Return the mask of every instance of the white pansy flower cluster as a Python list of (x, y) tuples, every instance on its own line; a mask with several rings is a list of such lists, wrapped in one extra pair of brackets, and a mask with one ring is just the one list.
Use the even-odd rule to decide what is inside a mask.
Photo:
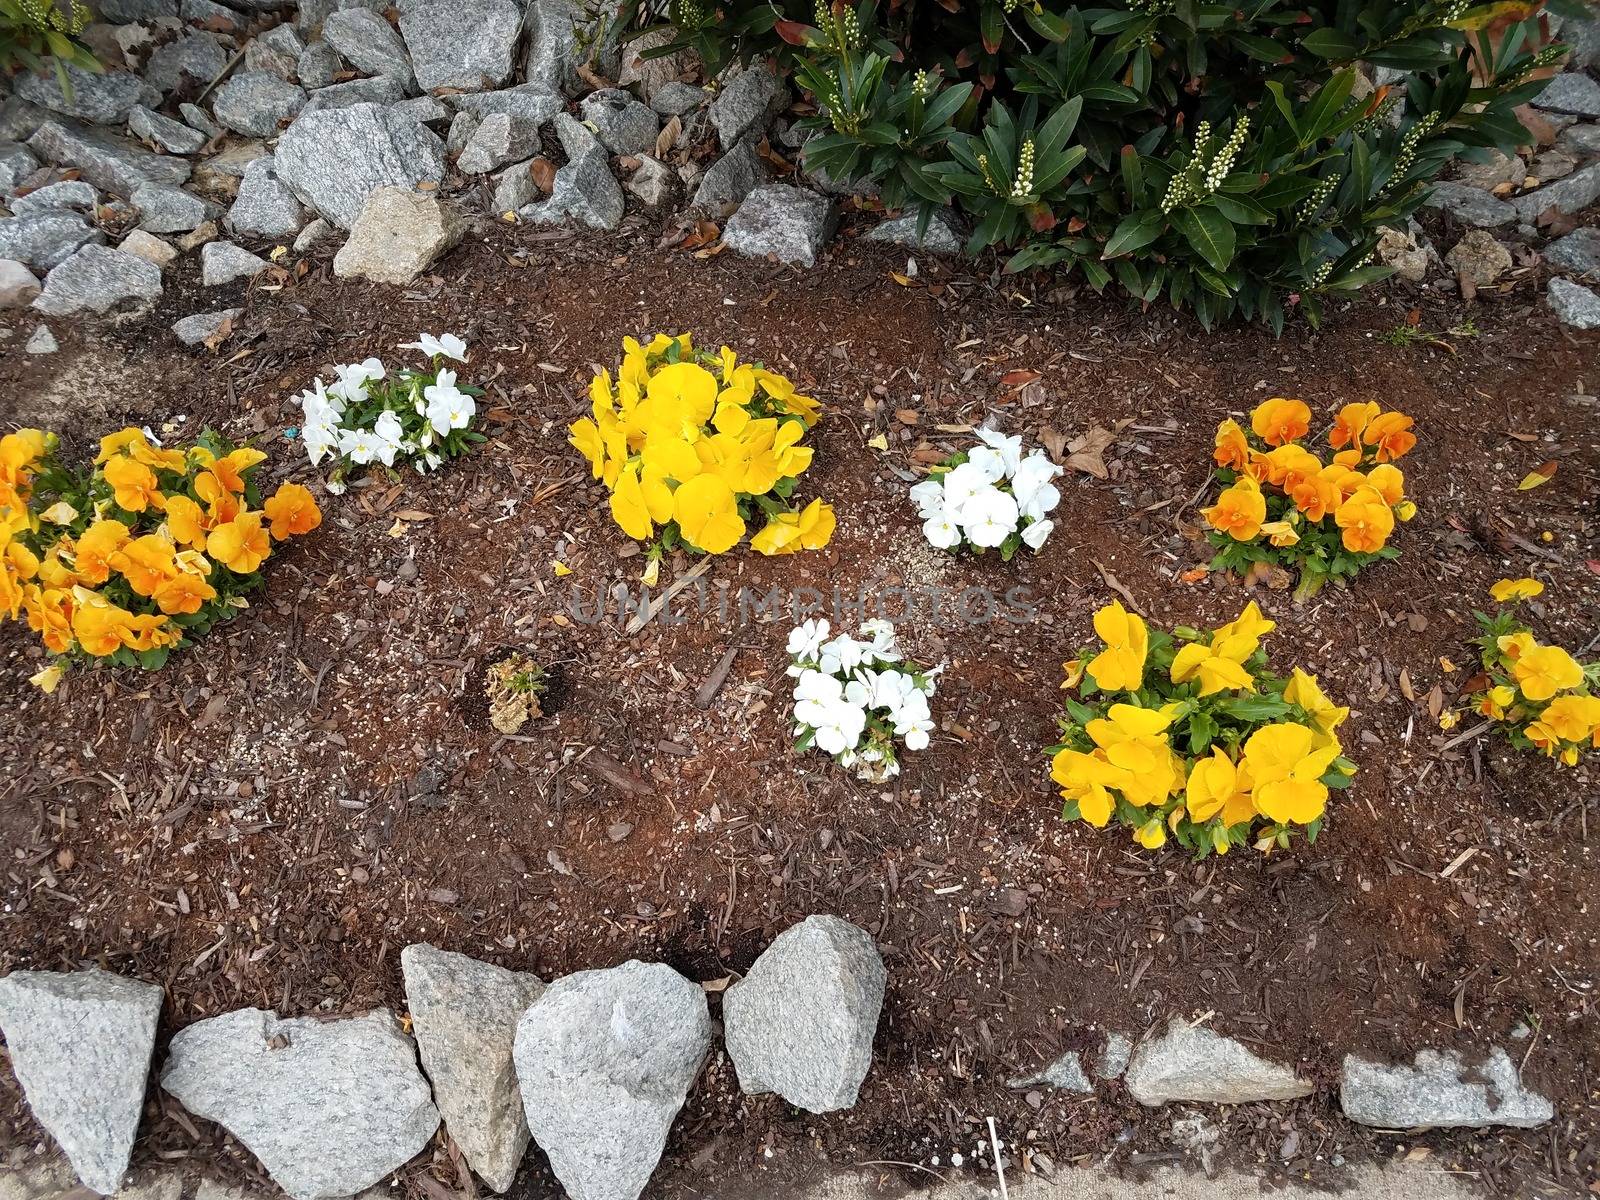
[(444, 359), (466, 363), (467, 344), (455, 334), (425, 334), (399, 348), (419, 351), (431, 358), (431, 368), (422, 372), (403, 369), (392, 374), (377, 357), (335, 367), (336, 382), (327, 385), (320, 377), (296, 398), (304, 412), (299, 437), (313, 466), (331, 458), (335, 464), (327, 487), (336, 494), (344, 489), (343, 476), (351, 468), (377, 463), (389, 469), (409, 461), (424, 475), (484, 438), (470, 428), (476, 414), (478, 389), (459, 387), (457, 371), (442, 365)]
[(989, 428), (975, 431), (983, 444), (950, 460), (943, 472), (910, 488), (928, 542), (939, 549), (998, 549), (1007, 562), (1022, 544), (1037, 552), (1052, 533), (1054, 524), (1048, 515), (1059, 504), (1061, 496), (1053, 481), (1064, 472), (1038, 448), (1024, 455), (1021, 436), (1007, 436)]
[(798, 749), (820, 749), (867, 782), (881, 782), (900, 774), (896, 742), (908, 750), (926, 749), (934, 726), (929, 703), (941, 668), (925, 670), (903, 661), (892, 622), (871, 619), (862, 624), (859, 638), (843, 634), (831, 638), (829, 621), (814, 618), (793, 629), (786, 644), (792, 662), (787, 672), (794, 680), (794, 718)]

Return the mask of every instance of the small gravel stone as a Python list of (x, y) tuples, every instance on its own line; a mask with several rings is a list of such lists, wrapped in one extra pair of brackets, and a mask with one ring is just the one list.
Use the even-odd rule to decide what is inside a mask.
[(99, 193), (88, 183), (75, 180), (51, 184), (24, 195), (13, 198), (9, 203), (14, 215), (19, 216), (49, 210), (69, 210), (91, 215), (100, 201)]
[(11, 259), (41, 270), (49, 270), (64, 261), (86, 243), (103, 241), (103, 235), (77, 212), (47, 209), (34, 213), (0, 220), (0, 258)]
[(239, 308), (230, 308), (210, 313), (196, 314), (179, 320), (170, 327), (172, 331), (185, 346), (199, 346), (217, 333), (225, 323), (236, 319), (243, 310)]
[(1566, 270), (1586, 274), (1600, 274), (1600, 228), (1585, 227), (1563, 237), (1547, 246), (1543, 252), (1545, 260), (1553, 266)]
[(836, 219), (834, 201), (788, 184), (769, 184), (755, 189), (745, 198), (724, 229), (724, 245), (736, 252), (754, 257), (773, 257), (780, 262), (812, 268), (833, 229)]
[(1552, 308), (1560, 321), (1565, 325), (1582, 330), (1600, 328), (1600, 297), (1594, 290), (1562, 278), (1552, 278), (1548, 284), (1547, 295)]
[(117, 247), (121, 250), (135, 255), (162, 268), (169, 264), (177, 255), (176, 249), (165, 241), (141, 229), (135, 229), (128, 234)]
[(443, 88), (478, 90), (502, 87), (512, 75), (517, 48), (523, 31), (523, 13), (514, 0), (421, 0), (405, 6), (400, 19), (400, 31), (409, 50), (418, 86), (425, 91)]
[(26, 265), (13, 259), (0, 258), (0, 309), (25, 308), (39, 295), (42, 288), (40, 281)]
[(270, 264), (233, 243), (224, 241), (207, 242), (201, 249), (202, 267), (202, 284), (207, 287), (221, 286), (243, 278), (251, 278), (268, 268)]
[(1555, 75), (1544, 89), (1531, 101), (1536, 108), (1591, 118), (1600, 117), (1600, 84), (1582, 72), (1570, 71)]
[(208, 140), (206, 134), (140, 105), (131, 110), (128, 121), (130, 133), (172, 154), (190, 154), (198, 152)]
[(1339, 1099), (1346, 1116), (1360, 1124), (1382, 1128), (1407, 1128), (1425, 1126), (1444, 1128), (1505, 1126), (1532, 1128), (1548, 1122), (1555, 1113), (1549, 1100), (1524, 1088), (1514, 1065), (1502, 1047), (1494, 1047), (1482, 1062), (1471, 1062), (1454, 1051), (1419, 1050), (1413, 1065), (1383, 1065), (1350, 1054), (1344, 1061)]
[(350, 8), (332, 13), (323, 21), (322, 36), (342, 57), (359, 69), (370, 74), (394, 78), (409, 95), (416, 91), (416, 82), (405, 45), (396, 30), (379, 14), (364, 8)]
[(25, 353), (32, 355), (47, 355), (57, 352), (59, 347), (57, 340), (49, 328), (41, 324), (30, 337), (24, 347)]
[(133, 108), (140, 105), (153, 106), (160, 103), (160, 94), (140, 77), (124, 71), (89, 72), (68, 64), (64, 69), (71, 88), (70, 97), (65, 93), (53, 67), (43, 73), (24, 71), (15, 77), (16, 94), (24, 100), (74, 119), (100, 125), (118, 125), (125, 122)]
[(164, 93), (173, 91), (188, 82), (203, 87), (208, 85), (226, 69), (230, 55), (216, 35), (206, 31), (193, 30), (153, 51), (144, 70), (145, 80)]
[(137, 189), (130, 199), (139, 212), (139, 227), (154, 233), (179, 232), (189, 231), (220, 213), (219, 207), (179, 188), (147, 183)]
[(277, 133), (281, 124), (295, 116), (306, 103), (306, 94), (300, 87), (269, 71), (245, 71), (234, 75), (215, 92), (213, 112), (217, 120), (227, 128), (250, 137), (270, 137)]
[(141, 311), (162, 294), (161, 269), (135, 255), (89, 243), (47, 274), (43, 292), (33, 303), (33, 308), (52, 316), (63, 316), (85, 311), (101, 314), (129, 311)]

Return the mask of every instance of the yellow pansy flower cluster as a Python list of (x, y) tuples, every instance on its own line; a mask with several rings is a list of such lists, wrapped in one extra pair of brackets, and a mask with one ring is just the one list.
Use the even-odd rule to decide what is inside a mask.
[(797, 392), (788, 378), (740, 360), (727, 346), (715, 355), (695, 352), (690, 335), (658, 335), (645, 345), (626, 337), (616, 380), (604, 370), (590, 384), (591, 415), (571, 424), (569, 442), (587, 458), (594, 476), (610, 491), (610, 513), (627, 536), (643, 541), (657, 539), (657, 553), (681, 544), (712, 555), (733, 549), (759, 521), (749, 541), (752, 549), (769, 556), (825, 547), (835, 531), (832, 507), (818, 499), (800, 507), (792, 499), (797, 479), (812, 463), (813, 449), (802, 442), (820, 415), (817, 401)]
[[(1584, 750), (1600, 746), (1600, 661), (1582, 663), (1560, 646), (1540, 643), (1515, 613), (1514, 605), (1544, 593), (1544, 583), (1532, 578), (1502, 579), (1490, 588), (1491, 598), (1502, 606), (1494, 615), (1476, 614), (1484, 635), (1476, 640), (1481, 650), (1482, 671), (1465, 689), (1477, 712), (1499, 723), (1515, 746), (1542, 751), (1566, 765), (1576, 765)], [(1440, 723), (1447, 724), (1456, 713), (1446, 713)]]
[(1416, 445), (1412, 418), (1372, 402), (1349, 403), (1340, 409), (1327, 436), (1332, 456), (1326, 462), (1303, 443), (1313, 419), (1309, 406), (1297, 399), (1273, 397), (1254, 408), (1248, 431), (1231, 418), (1218, 425), (1213, 458), (1224, 486), (1213, 505), (1203, 510), (1217, 554), (1211, 568), (1244, 571), (1257, 562), (1282, 565), (1300, 572), (1299, 597), (1311, 595), (1330, 578), (1348, 577), (1372, 560), (1397, 556), (1389, 543), (1397, 523), (1413, 518), (1417, 506), (1406, 497), (1404, 473), (1394, 464)]
[(1260, 640), (1275, 627), (1252, 601), (1235, 620), (1208, 632), (1185, 628), (1152, 632), (1144, 619), (1114, 601), (1094, 614), (1094, 628), (1103, 645), (1065, 664), (1068, 697), (1060, 744), (1051, 748), (1051, 775), (1065, 803), (1064, 816), (1104, 828), (1114, 817), (1145, 848), (1156, 849), (1172, 838), (1201, 856), (1251, 842), (1264, 851), (1288, 845), (1291, 829), (1304, 827), (1314, 839), (1324, 820), (1330, 789), (1347, 786), (1356, 768), (1343, 757), (1337, 730), (1350, 713), (1324, 696), (1315, 677), (1297, 669), (1287, 681), (1268, 672)]
[(0, 437), (0, 617), (27, 621), (54, 660), (32, 680), (51, 692), (72, 658), (155, 667), (168, 654), (246, 603), (242, 595), (260, 582), (259, 568), (272, 552), (272, 543), (315, 529), (322, 517), (307, 489), (286, 483), (263, 502), (252, 478), (265, 453), (226, 444), (208, 434), (189, 448), (161, 448), (142, 430), (130, 427), (102, 438), (93, 470), (86, 476), (60, 463), (56, 435), (29, 428)]

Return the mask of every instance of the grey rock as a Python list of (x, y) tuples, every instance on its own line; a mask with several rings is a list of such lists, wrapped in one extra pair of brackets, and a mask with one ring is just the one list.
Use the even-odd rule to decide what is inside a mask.
[(373, 190), (367, 197), (344, 245), (334, 257), (334, 273), (341, 277), (359, 277), (382, 283), (401, 285), (410, 283), (460, 240), (467, 225), (453, 207), (432, 193), (419, 193), (406, 188), (384, 187)]
[(502, 87), (511, 77), (523, 24), (522, 12), (514, 0), (425, 0), (406, 6), (400, 19), (400, 30), (410, 54), (418, 86), (425, 91), (445, 87), (477, 90)]
[(780, 262), (808, 267), (814, 266), (818, 255), (832, 232), (836, 219), (834, 201), (788, 184), (768, 184), (753, 190), (744, 200), (724, 228), (724, 244), (739, 253), (754, 257), (774, 256)]
[(94, 7), (102, 20), (117, 24), (126, 24), (162, 18), (174, 18), (179, 15), (178, 0), (98, 0)]
[(679, 81), (680, 77), (700, 60), (692, 51), (680, 51), (670, 54), (645, 57), (647, 53), (660, 49), (677, 40), (678, 32), (670, 26), (658, 29), (629, 40), (622, 48), (619, 72), (617, 77), (618, 87), (637, 91), (640, 96), (654, 107), (654, 97), (662, 87)]
[(1548, 282), (1547, 296), (1554, 312), (1562, 323), (1571, 327), (1584, 330), (1600, 328), (1600, 296), (1593, 290), (1562, 278), (1553, 278)]
[(445, 146), (447, 156), (457, 157), (466, 149), (484, 118), (475, 113), (464, 111), (456, 113), (452, 119), (446, 135)]
[(232, 243), (225, 241), (213, 241), (205, 244), (201, 249), (202, 271), (202, 284), (207, 287), (221, 286), (243, 278), (252, 278), (269, 267), (270, 263)]
[(257, 1156), (275, 1181), (297, 1200), (313, 1200), (349, 1196), (375, 1184), (423, 1149), (440, 1121), (416, 1062), (414, 1047), (389, 1012), (380, 1010), (332, 1023), (309, 1018), (285, 1020), (260, 1009), (244, 1009), (192, 1024), (174, 1035), (160, 1084), (192, 1113), (218, 1122)]
[(1531, 101), (1536, 108), (1590, 118), (1600, 117), (1600, 84), (1581, 72), (1570, 71), (1554, 76), (1546, 87)]
[(1600, 228), (1585, 227), (1565, 236), (1547, 246), (1543, 252), (1545, 260), (1553, 266), (1566, 270), (1586, 274), (1600, 274)]
[(491, 202), (492, 212), (498, 216), (514, 213), (537, 200), (540, 194), (531, 172), (533, 159), (510, 166), (495, 177), (495, 186)]
[(1445, 261), (1459, 276), (1465, 278), (1477, 287), (1488, 287), (1513, 266), (1511, 253), (1487, 231), (1482, 229), (1471, 229), (1445, 256)]
[(1517, 211), (1512, 205), (1497, 199), (1481, 189), (1466, 184), (1446, 182), (1435, 185), (1423, 203), (1424, 207), (1439, 208), (1467, 224), (1481, 228), (1492, 228), (1512, 223), (1517, 219)]
[(673, 168), (653, 157), (641, 156), (639, 165), (624, 183), (624, 187), (649, 210), (656, 213), (675, 211), (681, 202), (684, 188), (681, 178)]
[(697, 1075), (711, 1043), (711, 1023), (703, 990), (665, 965), (632, 961), (611, 969), (579, 972), (552, 983), (519, 1021), (513, 1055), (531, 1135), (548, 1156), (552, 1169), (573, 1200), (636, 1200), (659, 1161), (669, 1129)]
[(529, 158), (540, 149), (539, 129), (522, 119), (505, 114), (490, 114), (481, 120), (457, 159), (457, 167), (464, 174), (488, 174), (510, 162)]
[(295, 11), (295, 27), (308, 42), (312, 37), (320, 35), (321, 27), (327, 16), (341, 6), (335, 0), (300, 0)]
[(1126, 1070), (1132, 1054), (1133, 1046), (1131, 1039), (1121, 1032), (1112, 1031), (1108, 1034), (1104, 1045), (1094, 1067), (1094, 1072), (1097, 1077), (1103, 1079), (1112, 1079), (1120, 1077)]
[(10, 206), (14, 215), (19, 216), (50, 210), (68, 210), (89, 214), (93, 213), (100, 200), (99, 194), (90, 184), (75, 180), (51, 184), (10, 200)]
[(625, 215), (625, 199), (620, 186), (611, 172), (607, 152), (585, 129), (566, 113), (557, 115), (554, 125), (569, 156), (569, 162), (557, 171), (550, 199), (518, 210), (520, 218), (536, 224), (559, 224), (569, 220), (597, 229), (615, 229)]
[(129, 114), (128, 127), (135, 136), (155, 145), (171, 154), (190, 154), (198, 152), (209, 140), (206, 134), (140, 105), (134, 107)]
[(1350, 1054), (1344, 1060), (1339, 1098), (1346, 1116), (1359, 1124), (1392, 1129), (1426, 1126), (1441, 1128), (1507, 1126), (1531, 1129), (1549, 1121), (1555, 1113), (1549, 1100), (1524, 1088), (1514, 1065), (1502, 1047), (1493, 1047), (1484, 1062), (1471, 1064), (1454, 1051), (1419, 1050), (1412, 1066), (1378, 1064)]
[(1542, 151), (1529, 165), (1529, 174), (1541, 183), (1548, 183), (1572, 174), (1577, 168), (1577, 157), (1557, 149)]
[(781, 933), (753, 964), (743, 980), (725, 991), (723, 1006), (726, 1045), (742, 1090), (749, 1094), (776, 1092), (791, 1104), (819, 1114), (853, 1106), (871, 1063), (873, 1040), (884, 994), (887, 973), (871, 937), (862, 929), (834, 916), (813, 916)]
[(117, 248), (124, 252), (133, 254), (161, 268), (167, 266), (177, 255), (176, 249), (165, 241), (141, 229), (134, 229), (125, 236)]
[(30, 337), (24, 347), (25, 353), (32, 355), (45, 355), (55, 353), (59, 348), (57, 340), (46, 325), (41, 324)]
[(719, 211), (727, 206), (741, 203), (765, 178), (764, 168), (753, 146), (748, 141), (736, 144), (706, 170), (692, 197), (691, 207), (702, 210)]
[(376, 106), (362, 104), (336, 110), (303, 114), (281, 135), (275, 155), (276, 174), (308, 206), (340, 228), (350, 228), (368, 194), (381, 186), (411, 188), (423, 180), (437, 183), (445, 173), (443, 141), (424, 126)]
[(235, 142), (204, 160), (200, 165), (194, 180), (196, 186), (210, 193), (236, 194), (238, 185), (253, 162), (269, 155), (264, 142), (251, 140)]
[(0, 194), (8, 194), (17, 188), (39, 168), (40, 164), (27, 147), (15, 142), (0, 142)]
[(709, 95), (704, 88), (674, 80), (660, 84), (649, 97), (650, 106), (658, 113), (664, 116), (685, 116), (705, 104)]
[(0, 258), (11, 259), (39, 269), (47, 270), (64, 261), (86, 243), (103, 241), (102, 234), (79, 213), (47, 209), (39, 212), (0, 220)]
[(409, 95), (415, 88), (416, 83), (404, 43), (391, 25), (376, 13), (364, 8), (353, 8), (332, 13), (323, 21), (322, 36), (345, 59), (359, 69), (370, 74), (390, 77), (398, 81)]
[(1600, 65), (1600, 15), (1589, 13), (1582, 17), (1565, 17), (1559, 29), (1559, 39), (1571, 49), (1569, 64), (1570, 68), (1585, 69)]
[(160, 93), (136, 75), (123, 71), (89, 72), (68, 64), (64, 69), (72, 88), (70, 97), (64, 92), (54, 69), (42, 74), (24, 72), (15, 78), (15, 91), (22, 99), (68, 117), (98, 125), (117, 125), (126, 121), (131, 110), (137, 105), (155, 105), (160, 103)]
[(405, 89), (398, 80), (383, 75), (369, 78), (359, 78), (321, 88), (309, 94), (303, 113), (339, 110), (362, 104), (374, 104), (391, 109), (405, 99)]
[(709, 108), (710, 119), (724, 148), (731, 147), (748, 133), (754, 133), (758, 137), (768, 123), (787, 107), (790, 98), (788, 90), (777, 76), (764, 64), (757, 64), (737, 75), (723, 87)]
[(579, 40), (579, 28), (588, 22), (583, 5), (575, 0), (529, 0), (524, 13), (529, 43), (526, 82), (549, 93), (559, 93), (577, 83), (576, 68), (582, 60), (583, 53)]
[(1039, 1086), (1046, 1086), (1081, 1094), (1092, 1094), (1095, 1089), (1082, 1068), (1080, 1056), (1075, 1052), (1068, 1052), (1051, 1063), (1040, 1072), (1031, 1076), (1009, 1080), (1008, 1086), (1018, 1089)]
[(271, 156), (253, 160), (246, 169), (235, 201), (225, 219), (226, 226), (237, 236), (279, 239), (295, 235), (305, 225), (306, 215), (291, 190), (276, 177)]
[(432, 1082), (434, 1098), (448, 1131), (475, 1172), (497, 1193), (504, 1193), (512, 1183), (530, 1138), (512, 1056), (518, 1021), (544, 990), (543, 982), (533, 974), (518, 973), (421, 943), (403, 949), (401, 959), (407, 1003), (424, 1071)]
[(1174, 1017), (1164, 1033), (1148, 1037), (1135, 1048), (1123, 1079), (1133, 1099), (1149, 1107), (1176, 1101), (1234, 1104), (1265, 1100), (1288, 1100), (1310, 1095), (1313, 1085), (1299, 1078), (1291, 1068), (1263, 1060), (1242, 1044), (1203, 1026), (1195, 1027)]
[(437, 98), (427, 94), (402, 101), (392, 107), (395, 112), (422, 124), (439, 125), (449, 122), (452, 116), (451, 111)]
[(628, 92), (617, 89), (603, 89), (590, 94), (579, 103), (582, 119), (593, 126), (600, 142), (616, 155), (641, 155), (653, 149), (661, 126), (657, 114), (648, 106), (634, 99)]
[(142, 310), (162, 294), (161, 268), (137, 256), (95, 244), (87, 244), (47, 274), (43, 292), (33, 303), (32, 308), (50, 315), (63, 316), (85, 311), (101, 314)]
[(180, 18), (187, 24), (205, 26), (209, 31), (236, 34), (243, 31), (246, 23), (243, 17), (229, 8), (212, 0), (179, 0)]
[(26, 308), (41, 291), (40, 281), (23, 263), (14, 259), (0, 258), (0, 309)]
[(275, 26), (254, 38), (247, 47), (243, 67), (248, 72), (270, 72), (287, 81), (296, 79), (299, 60), (306, 48), (293, 25), (288, 23)]
[(958, 255), (963, 252), (966, 237), (953, 214), (947, 208), (939, 208), (932, 213), (925, 232), (919, 236), (917, 232), (919, 216), (914, 212), (880, 223), (865, 235), (865, 240), (892, 244), (933, 254)]
[(303, 254), (333, 232), (333, 227), (326, 221), (319, 217), (308, 223), (296, 237), (292, 248), (296, 254)]
[(49, 116), (48, 112), (15, 96), (7, 96), (0, 100), (0, 141), (26, 141)]
[(1483, 162), (1460, 161), (1456, 171), (1456, 177), (1459, 182), (1487, 191), (1505, 183), (1520, 186), (1527, 173), (1525, 163), (1519, 156), (1506, 154), (1496, 149), (1489, 149)]
[(243, 71), (235, 74), (216, 91), (213, 103), (213, 113), (217, 120), (227, 128), (250, 137), (268, 137), (276, 135), (281, 124), (295, 116), (306, 103), (306, 94), (300, 87), (269, 71)]
[(41, 160), (60, 166), (77, 168), (82, 179), (101, 189), (126, 198), (144, 184), (179, 185), (189, 178), (190, 166), (183, 158), (152, 154), (127, 139), (52, 119), (44, 123), (29, 140), (28, 146)]
[(542, 126), (550, 122), (564, 107), (564, 102), (558, 94), (530, 86), (520, 86), (492, 92), (454, 94), (443, 97), (447, 106), (458, 112), (465, 112), (481, 117), (496, 113), (504, 113), (518, 117), (536, 126)]
[(222, 136), (224, 131), (206, 111), (195, 104), (184, 102), (179, 105), (179, 112), (185, 124), (196, 131), (202, 133), (208, 141)]
[(172, 42), (159, 47), (151, 54), (144, 71), (146, 81), (163, 92), (171, 92), (188, 82), (203, 87), (210, 84), (226, 68), (230, 56), (216, 35), (203, 30), (190, 30)]
[(1536, 224), (1539, 216), (1551, 208), (1569, 214), (1579, 213), (1600, 199), (1600, 163), (1595, 163), (1564, 178), (1514, 198), (1510, 203), (1519, 219)]
[[(160, 987), (93, 969), (68, 973), (16, 971), (0, 981), (0, 1026), (4, 1031), (12, 1067), (35, 1116), (63, 1149), (82, 1183), (106, 1195), (117, 1191), (127, 1167), (141, 1111), (163, 993)], [(28, 346), (28, 353), (47, 353), (37, 331)]]
[[(1558, 147), (1579, 158), (1600, 155), (1600, 123), (1585, 123), (1571, 125), (1558, 136)], [(5, 136), (3, 127), (0, 127), (0, 136)]]
[(146, 184), (138, 188), (130, 198), (139, 211), (139, 227), (153, 233), (186, 232), (215, 217), (220, 211), (218, 206), (178, 188), (155, 184)]
[(344, 69), (344, 62), (336, 50), (325, 42), (316, 42), (304, 49), (296, 62), (296, 76), (303, 87), (314, 91), (334, 84), (338, 73)]
[(172, 331), (185, 346), (200, 345), (213, 336), (228, 322), (236, 319), (243, 310), (239, 308), (230, 308), (210, 313), (195, 314), (175, 322), (171, 327)]

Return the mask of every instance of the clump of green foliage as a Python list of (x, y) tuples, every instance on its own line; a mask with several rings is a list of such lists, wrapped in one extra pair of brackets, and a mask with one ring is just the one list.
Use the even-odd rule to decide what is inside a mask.
[(64, 93), (70, 97), (72, 90), (65, 68), (69, 65), (85, 71), (99, 72), (102, 66), (79, 37), (93, 18), (91, 8), (77, 0), (0, 0), (0, 74), (9, 75), (20, 69), (43, 70), (47, 64), (53, 64)]
[[(767, 54), (788, 62), (815, 105), (805, 164), (836, 179), (873, 182), (888, 208), (920, 208), (924, 222), (940, 205), (955, 204), (972, 218), (971, 250), (1006, 247), (1013, 272), (1043, 267), (1077, 274), (1096, 290), (1114, 287), (1144, 303), (1164, 300), (1193, 311), (1207, 327), (1237, 314), (1281, 327), (1292, 310), (1318, 322), (1327, 301), (1390, 273), (1372, 260), (1382, 228), (1402, 224), (1425, 200), (1430, 182), (1450, 160), (1514, 147), (1528, 138), (1512, 110), (1536, 95), (1565, 48), (1548, 44), (1542, 0), (1471, 5), (1465, 0), (1251, 0), (1236, 4), (1178, 0), (1117, 0), (1090, 8), (1028, 0), (912, 0), (890, 5), (821, 0), (807, 13), (796, 0), (673, 0), (666, 11), (680, 37), (657, 54), (692, 45), (712, 64)], [(634, 0), (634, 23), (652, 29), (651, 0)], [(1388, 73), (1395, 81), (1375, 88), (1364, 67)], [(1551, 11), (1581, 9), (1573, 0), (1550, 0)]]

